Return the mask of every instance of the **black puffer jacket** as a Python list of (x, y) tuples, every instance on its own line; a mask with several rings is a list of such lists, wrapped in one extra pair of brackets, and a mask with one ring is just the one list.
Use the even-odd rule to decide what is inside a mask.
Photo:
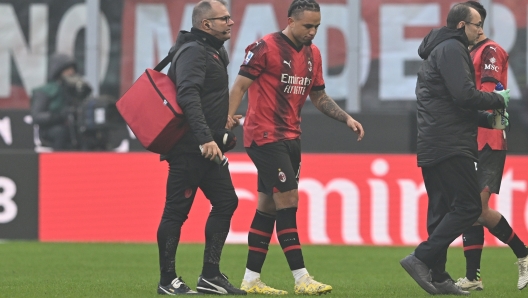
[(161, 155), (161, 159), (165, 159), (174, 154), (183, 153), (200, 153), (198, 145), (213, 141), (214, 132), (222, 130), (226, 126), (229, 104), (229, 95), (227, 66), (229, 62), (227, 52), (223, 46), (223, 42), (212, 36), (193, 27), (190, 32), (180, 31), (175, 44), (171, 51), (177, 51), (183, 44), (194, 41), (198, 42), (182, 51), (176, 62), (171, 65), (168, 74), (177, 87), (177, 101), (183, 111), (190, 126), (190, 130), (171, 151), (168, 156)]
[(432, 30), (424, 39), (418, 50), (419, 55), (424, 60), (419, 70), (416, 88), (417, 104), (417, 117), (418, 135), (417, 148), (418, 166), (430, 166), (455, 155), (462, 155), (477, 160), (477, 133), (478, 125), (487, 126), (485, 115), (477, 110), (495, 109), (504, 107), (504, 99), (499, 94), (483, 92), (476, 89), (474, 78), (474, 69), (468, 49), (468, 40), (463, 28), (455, 30), (444, 27)]

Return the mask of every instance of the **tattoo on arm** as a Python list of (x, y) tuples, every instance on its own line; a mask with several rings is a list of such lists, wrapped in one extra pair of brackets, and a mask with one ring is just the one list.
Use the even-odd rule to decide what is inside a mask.
[(324, 90), (319, 91), (314, 91), (310, 93), (310, 97), (312, 102), (316, 107), (316, 108), (322, 112), (326, 115), (332, 118), (341, 122), (346, 123), (348, 118), (348, 114), (340, 108), (337, 104), (332, 98), (328, 96)]

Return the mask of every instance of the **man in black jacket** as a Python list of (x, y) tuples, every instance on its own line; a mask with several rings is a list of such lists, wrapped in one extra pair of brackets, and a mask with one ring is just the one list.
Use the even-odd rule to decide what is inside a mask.
[(229, 106), (227, 66), (229, 62), (223, 43), (230, 38), (232, 22), (225, 2), (220, 0), (200, 1), (194, 8), (192, 17), (193, 27), (190, 32), (181, 31), (175, 45), (171, 51), (175, 52), (185, 45), (186, 47), (169, 69), (168, 74), (177, 87), (177, 101), (183, 110), (191, 129), (168, 154), (160, 157), (169, 163), (166, 200), (165, 206), (157, 234), (159, 252), (160, 278), (157, 293), (170, 295), (183, 294), (200, 294), (191, 290), (176, 273), (176, 252), (180, 237), (181, 228), (188, 215), (198, 187), (202, 190), (212, 206), (205, 228), (205, 248), (202, 273), (198, 279), (197, 292), (216, 294), (246, 295), (246, 292), (232, 286), (225, 275), (220, 272), (219, 265), (222, 250), (229, 230), (231, 218), (238, 204), (238, 199), (233, 186), (227, 164), (214, 162), (215, 158), (221, 159), (224, 152), (230, 149), (235, 144), (223, 141)]
[(75, 108), (88, 96), (91, 91), (91, 87), (85, 82), (77, 72), (77, 66), (74, 58), (64, 53), (55, 53), (50, 58), (48, 76), (48, 82), (44, 85), (34, 89), (31, 99), (31, 114), (34, 124), (38, 126), (39, 137), (42, 141), (48, 143), (55, 151), (66, 150), (73, 150), (78, 149), (77, 128), (75, 125)]
[(445, 294), (466, 295), (470, 293), (460, 289), (445, 270), (448, 247), (456, 238), (476, 221), (481, 212), (480, 190), (477, 181), (475, 163), (478, 159), (477, 150), (477, 130), (479, 125), (491, 128), (486, 114), (478, 111), (507, 107), (509, 100), (509, 89), (500, 94), (484, 92), (475, 89), (474, 69), (468, 49), (468, 45), (474, 45), (483, 33), (481, 18), (477, 11), (465, 4), (456, 4), (450, 11), (447, 18), (447, 27), (433, 30), (425, 37), (417, 52), (423, 60), (416, 84), (418, 136), (417, 148), (418, 166), (422, 168), (422, 174), (429, 199), (427, 225), (429, 237), (417, 247), (413, 253), (400, 261), (401, 265), (424, 290), (431, 294)]

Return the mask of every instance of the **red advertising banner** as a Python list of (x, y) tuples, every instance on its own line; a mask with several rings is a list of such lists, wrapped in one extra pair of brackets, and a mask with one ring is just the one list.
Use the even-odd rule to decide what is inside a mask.
[[(426, 221), (427, 198), (420, 170), (416, 165), (415, 155), (343, 154), (303, 154), (299, 187), (300, 199), (298, 214), (298, 225), (302, 242), (308, 244), (369, 245), (415, 245), (427, 238)], [(154, 242), (164, 203), (166, 178), (168, 167), (166, 162), (159, 162), (158, 156), (150, 153), (121, 154), (113, 153), (56, 153), (40, 155), (39, 240), (45, 241)], [(504, 173), (500, 195), (492, 197), (490, 204), (505, 216), (521, 239), (528, 239), (528, 210), (526, 205), (528, 189), (528, 157), (508, 156)], [(256, 170), (245, 153), (229, 154), (231, 172), (239, 200), (239, 206), (233, 218), (228, 243), (245, 243), (249, 227), (256, 208)], [(181, 236), (182, 242), (203, 242), (205, 222), (211, 205), (199, 191)], [(487, 234), (486, 245), (500, 245), (495, 238)]]

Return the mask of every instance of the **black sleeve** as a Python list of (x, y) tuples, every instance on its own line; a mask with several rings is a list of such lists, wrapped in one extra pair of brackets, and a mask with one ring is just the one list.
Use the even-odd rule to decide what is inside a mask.
[(454, 40), (445, 44), (438, 53), (437, 64), (443, 79), (456, 105), (465, 108), (483, 110), (503, 108), (504, 104), (502, 96), (491, 92), (484, 92), (477, 90), (474, 83), (473, 72), (471, 71), (472, 63), (468, 52), (460, 42)]
[(203, 89), (204, 80), (206, 72), (206, 50), (202, 45), (197, 44), (184, 50), (178, 58), (173, 69), (176, 80), (175, 82), (177, 90), (177, 101), (184, 113), (186, 117), (192, 132), (201, 145), (213, 140), (202, 110), (200, 93)]

